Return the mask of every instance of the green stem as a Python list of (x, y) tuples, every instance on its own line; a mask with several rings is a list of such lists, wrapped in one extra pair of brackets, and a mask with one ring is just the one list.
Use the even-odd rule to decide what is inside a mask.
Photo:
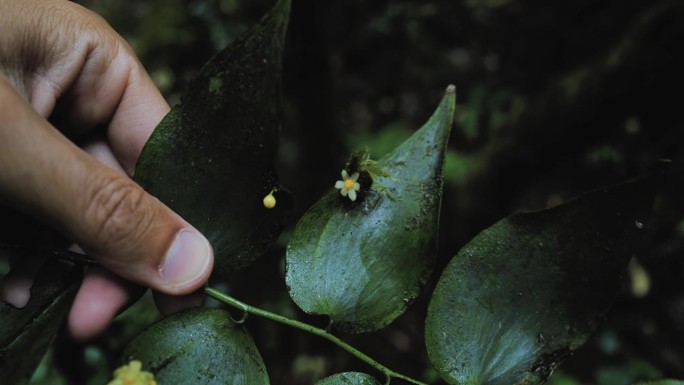
[(387, 377), (387, 385), (391, 378), (401, 379), (415, 385), (428, 385), (424, 383), (393, 371), (381, 364), (362, 352), (325, 330), (299, 321), (290, 319), (275, 313), (269, 312), (265, 310), (250, 306), (228, 295), (210, 287), (205, 287), (205, 293), (209, 296), (223, 303), (241, 310), (247, 313), (268, 319), (315, 335), (325, 339), (335, 344), (379, 371)]

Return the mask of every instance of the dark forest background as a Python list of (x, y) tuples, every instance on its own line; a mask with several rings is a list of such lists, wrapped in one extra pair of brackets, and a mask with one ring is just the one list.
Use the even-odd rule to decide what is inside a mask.
[[(594, 337), (561, 366), (549, 383), (557, 385), (585, 384), (626, 385), (645, 378), (684, 378), (684, 146), (684, 97), (684, 1), (580, 0), (569, 1), (517, 0), (327, 0), (294, 0), (284, 61), (283, 88), (284, 117), (278, 166), (281, 181), (297, 199), (295, 219), (333, 185), (352, 150), (368, 145), (376, 159), (410, 135), (431, 115), (448, 83), (457, 85), (457, 116), (448, 151), (437, 270), (425, 292), (409, 311), (380, 333), (342, 337), (390, 367), (437, 385), (440, 381), (428, 362), (423, 340), (425, 309), (439, 272), (470, 238), (496, 221), (515, 212), (552, 206), (591, 189), (634, 177), (653, 168), (663, 158), (672, 162), (661, 185), (651, 220), (625, 276), (623, 293)], [(177, 102), (186, 82), (215, 53), (258, 20), (273, 5), (271, 0), (145, 0), (128, 2), (87, 0), (79, 2), (103, 16), (131, 45), (171, 105)], [(326, 341), (256, 318), (249, 318), (248, 327), (261, 351), (273, 384), (311, 384), (328, 373), (370, 369)], [(147, 297), (120, 317), (105, 336), (87, 345), (77, 345), (61, 337), (33, 380), (35, 384), (75, 383), (105, 383), (119, 348), (135, 333), (157, 316)], [(274, 249), (256, 263), (218, 285), (245, 302), (323, 326), (326, 321), (303, 315), (288, 298), (283, 277), (284, 248), (289, 234), (287, 229)]]

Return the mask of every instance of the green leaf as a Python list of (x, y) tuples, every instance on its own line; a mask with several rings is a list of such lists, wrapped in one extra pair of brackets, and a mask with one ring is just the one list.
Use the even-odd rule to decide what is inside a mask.
[(231, 384), (252, 384), (256, 385), (269, 384), (267, 372), (262, 359), (250, 335), (239, 325), (232, 321), (228, 312), (220, 309), (210, 308), (196, 308), (174, 314), (152, 325), (135, 338), (126, 349), (123, 355), (124, 364), (134, 359), (142, 362), (143, 369), (152, 372), (158, 384), (179, 384), (208, 385)]
[(679, 380), (665, 379), (661, 379), (663, 380), (647, 381), (640, 382), (636, 384), (634, 385), (684, 385), (684, 381)]
[(301, 219), (294, 230), (287, 249), (286, 280), (291, 297), (307, 313), (328, 315), (336, 328), (351, 332), (373, 331), (384, 327), (404, 312), (409, 303), (419, 294), (434, 267), (439, 210), (441, 201), (444, 154), (453, 119), (455, 100), (455, 88), (450, 86), (436, 111), (426, 124), (405, 142), (377, 163), (380, 172), (374, 176), (372, 188), (368, 190), (368, 179), (358, 179), (362, 186), (358, 200), (353, 203), (336, 190), (329, 193), (311, 207)]
[(339, 373), (321, 380), (314, 385), (381, 385), (374, 377), (364, 373), (354, 372), (347, 372), (343, 373)]
[[(28, 380), (51, 344), (68, 313), (81, 281), (81, 269), (70, 264), (60, 262), (51, 258), (41, 269), (31, 290), (31, 297), (27, 305), (23, 308), (19, 309), (0, 300), (0, 377), (3, 383), (12, 384), (18, 384)], [(27, 257), (40, 257), (35, 254)], [(32, 250), (32, 254), (39, 253)]]
[(645, 177), (616, 186), (595, 191), (558, 207), (536, 212), (515, 214), (498, 222), (475, 237), (450, 261), (438, 283), (430, 303), (426, 323), (426, 343), (431, 360), (444, 379), (451, 384), (541, 384), (566, 356), (582, 345), (598, 325), (620, 288), (620, 277), (634, 251), (639, 233), (650, 211), (655, 185), (652, 177)]
[[(203, 233), (213, 246), (216, 257), (215, 271), (222, 272), (232, 271), (248, 264), (266, 251), (282, 229), (287, 211), (293, 205), (289, 193), (279, 188), (274, 166), (280, 120), (280, 96), (281, 60), (290, 6), (290, 0), (280, 0), (261, 22), (209, 61), (190, 83), (179, 104), (172, 109), (155, 130), (143, 150), (136, 167), (135, 180)], [(274, 194), (277, 201), (276, 208), (266, 209), (261, 201), (274, 188), (279, 189)]]

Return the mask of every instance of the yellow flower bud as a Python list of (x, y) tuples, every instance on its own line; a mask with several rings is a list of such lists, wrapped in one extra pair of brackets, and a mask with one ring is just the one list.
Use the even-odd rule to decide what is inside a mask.
[(272, 192), (263, 198), (263, 204), (265, 208), (270, 209), (274, 208), (276, 205), (276, 200)]

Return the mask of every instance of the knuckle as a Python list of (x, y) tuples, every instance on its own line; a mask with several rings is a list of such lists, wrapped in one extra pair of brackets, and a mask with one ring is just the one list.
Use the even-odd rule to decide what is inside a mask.
[(121, 248), (123, 244), (139, 244), (151, 223), (150, 212), (145, 192), (131, 181), (124, 177), (118, 177), (103, 183), (94, 189), (86, 215), (93, 219), (97, 239), (102, 247), (108, 249), (115, 246)]

